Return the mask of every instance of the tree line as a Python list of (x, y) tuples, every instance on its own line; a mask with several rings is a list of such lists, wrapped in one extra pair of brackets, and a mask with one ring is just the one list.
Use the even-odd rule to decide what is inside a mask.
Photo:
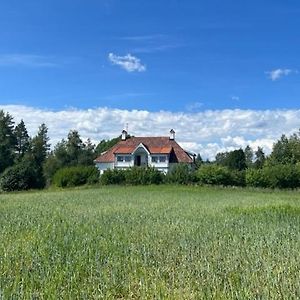
[(93, 162), (96, 157), (101, 153), (105, 151), (120, 140), (120, 137), (108, 141), (102, 140), (96, 147), (89, 139), (83, 142), (78, 131), (74, 130), (70, 130), (67, 137), (56, 144), (52, 150), (50, 150), (48, 131), (46, 124), (40, 124), (36, 136), (30, 137), (23, 119), (16, 125), (13, 118), (9, 113), (0, 110), (0, 189), (6, 191), (34, 189), (41, 189), (51, 184), (55, 175), (60, 169), (72, 167), (89, 167), (95, 170)]
[[(59, 142), (50, 150), (48, 127), (44, 124), (40, 124), (36, 136), (30, 137), (23, 119), (17, 125), (10, 114), (0, 110), (0, 190), (7, 191), (34, 189), (40, 189), (53, 184), (61, 187), (97, 183), (99, 179), (99, 174), (93, 163), (94, 159), (101, 153), (107, 150), (120, 141), (121, 136), (108, 140), (102, 140), (96, 146), (89, 139), (83, 142), (77, 130), (70, 130), (66, 138)], [(135, 169), (127, 173), (115, 171), (108, 171), (99, 182), (103, 184), (118, 184), (122, 183), (129, 184), (155, 184), (164, 182), (171, 183), (188, 184), (195, 183), (204, 184), (225, 185), (282, 188), (293, 188), (300, 187), (300, 131), (290, 136), (282, 135), (280, 139), (274, 143), (271, 154), (266, 156), (262, 148), (252, 149), (249, 145), (242, 149), (238, 149), (217, 154), (214, 160), (203, 161), (199, 153), (195, 161), (195, 168), (191, 169), (186, 166), (179, 165), (165, 177), (152, 170), (147, 171)]]

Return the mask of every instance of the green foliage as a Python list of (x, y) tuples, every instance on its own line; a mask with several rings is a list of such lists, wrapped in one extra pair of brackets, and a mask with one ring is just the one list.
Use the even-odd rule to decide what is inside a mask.
[(198, 153), (195, 160), (195, 166), (197, 170), (203, 163), (204, 163), (202, 158), (200, 154), (201, 153)]
[(214, 164), (210, 164), (208, 165), (204, 165), (200, 167), (197, 171), (196, 175), (198, 182), (202, 184), (223, 185), (232, 185), (232, 179), (231, 174), (228, 168), (223, 166), (221, 166)]
[(283, 164), (295, 164), (299, 162), (300, 162), (300, 130), (299, 132), (294, 134), (289, 137), (287, 137), (284, 135), (273, 145), (273, 149), (271, 154), (269, 158), (268, 159), (268, 164), (270, 165)]
[(190, 166), (186, 164), (177, 164), (167, 173), (166, 177), (166, 181), (167, 183), (184, 184), (189, 184), (195, 182), (196, 178), (193, 170), (191, 170)]
[(18, 160), (22, 159), (26, 153), (30, 150), (30, 138), (27, 131), (25, 124), (23, 120), (21, 120), (21, 122), (15, 127), (14, 132), (16, 140), (16, 146), (15, 146), (17, 154), (18, 154)]
[(246, 181), (247, 185), (252, 186), (258, 187), (279, 188), (295, 188), (300, 187), (300, 165), (292, 165), (282, 164), (284, 165), (265, 166), (264, 168), (255, 170), (256, 169), (248, 170), (246, 172)]
[(259, 169), (263, 167), (265, 163), (266, 159), (265, 154), (262, 148), (260, 147), (259, 146), (255, 152), (255, 158), (254, 165), (253, 163), (254, 168)]
[(53, 184), (58, 187), (63, 187), (61, 188), (69, 187), (78, 186), (86, 184), (94, 184), (98, 182), (99, 178), (99, 172), (97, 168), (92, 166), (75, 166), (71, 167), (66, 167), (61, 169), (56, 172), (53, 178)]
[(95, 151), (97, 155), (99, 155), (104, 152), (106, 151), (115, 145), (120, 141), (121, 141), (121, 136), (117, 137), (110, 140), (102, 140), (96, 147)]
[(26, 190), (36, 188), (38, 188), (37, 176), (36, 171), (32, 165), (27, 161), (23, 161), (10, 167), (5, 170), (0, 178), (0, 189), (7, 192), (16, 191)]
[(126, 184), (137, 185), (138, 185), (159, 184), (163, 182), (164, 175), (158, 170), (154, 168), (133, 167), (126, 171), (125, 172), (125, 180)]
[(267, 188), (268, 186), (268, 182), (264, 175), (264, 171), (261, 169), (249, 169), (247, 170), (246, 171), (246, 184), (247, 186), (258, 187)]
[[(230, 152), (218, 153), (216, 156), (216, 163), (222, 166), (228, 167), (228, 168), (232, 170), (236, 170), (240, 171), (246, 169), (247, 166), (246, 161), (246, 157), (244, 151), (241, 149), (237, 150), (231, 151)], [(249, 153), (246, 154), (249, 155)]]
[(84, 143), (81, 139), (79, 133), (75, 130), (71, 130), (66, 141), (64, 139), (58, 143), (56, 145), (54, 149), (50, 154), (46, 162), (44, 167), (44, 171), (49, 182), (51, 182), (52, 179), (57, 170), (65, 167), (76, 166), (92, 166), (95, 164), (93, 162), (95, 158), (94, 146), (89, 139)]
[(16, 140), (14, 132), (14, 124), (12, 116), (8, 113), (4, 113), (4, 111), (0, 109), (0, 174), (8, 167), (13, 165), (14, 161), (15, 153)]
[(46, 125), (45, 124), (41, 124), (38, 131), (37, 135), (32, 139), (31, 147), (31, 151), (32, 157), (36, 164), (41, 169), (46, 159), (48, 152), (50, 148), (48, 133), (48, 129)]
[(126, 170), (110, 169), (105, 171), (100, 177), (100, 183), (104, 185), (120, 184), (137, 185), (162, 184), (165, 175), (156, 169), (151, 168), (134, 167)]
[(103, 185), (111, 185), (120, 184), (124, 184), (126, 180), (125, 179), (125, 171), (123, 170), (113, 169), (109, 169), (105, 171), (104, 172), (100, 177), (100, 183)]
[(245, 160), (245, 161), (247, 168), (251, 168), (253, 165), (254, 153), (252, 148), (251, 148), (248, 144), (244, 150)]

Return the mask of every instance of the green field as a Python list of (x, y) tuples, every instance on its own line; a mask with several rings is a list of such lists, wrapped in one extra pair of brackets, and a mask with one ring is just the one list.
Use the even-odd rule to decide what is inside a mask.
[(0, 194), (0, 299), (193, 299), (300, 299), (300, 192), (262, 191), (197, 187), (153, 186), (147, 187), (111, 187), (58, 191)]

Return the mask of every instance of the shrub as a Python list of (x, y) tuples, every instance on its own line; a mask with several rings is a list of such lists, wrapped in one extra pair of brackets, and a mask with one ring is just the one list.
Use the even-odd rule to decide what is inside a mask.
[(125, 183), (125, 171), (116, 169), (109, 169), (105, 171), (104, 172), (100, 177), (100, 183), (103, 185), (123, 184)]
[(300, 187), (300, 167), (297, 165), (284, 164), (286, 165), (278, 164), (280, 165), (269, 166), (265, 166), (264, 168), (257, 170), (247, 170), (246, 177), (247, 186), (248, 185), (256, 187), (281, 188), (295, 188)]
[(164, 175), (158, 170), (154, 168), (146, 168), (134, 167), (124, 172), (126, 173), (125, 174), (125, 180), (127, 184), (137, 185), (158, 184), (162, 183), (164, 178)]
[(200, 168), (198, 170), (196, 174), (198, 181), (203, 184), (222, 185), (234, 185), (234, 181), (232, 177), (231, 173), (227, 167), (212, 164), (210, 165), (204, 165)]
[(53, 183), (55, 186), (62, 187), (69, 187), (82, 185), (87, 184), (93, 184), (98, 182), (99, 178), (99, 172), (97, 168), (93, 166), (76, 166), (72, 167), (69, 167), (63, 168), (57, 171), (54, 176), (53, 179)]
[(247, 169), (246, 172), (246, 185), (248, 186), (257, 187), (261, 187), (265, 188), (269, 186), (267, 178), (265, 178), (264, 174), (263, 169)]
[(104, 185), (119, 184), (143, 185), (154, 184), (159, 184), (163, 182), (164, 176), (161, 172), (153, 168), (148, 168), (134, 167), (127, 170), (121, 170), (115, 169), (111, 170), (107, 170), (101, 175), (100, 179), (100, 183)]
[(190, 169), (190, 167), (186, 164), (179, 164), (175, 166), (174, 167), (166, 176), (166, 182), (170, 183), (183, 184), (189, 184), (195, 182), (195, 175), (194, 171)]
[(2, 175), (0, 179), (0, 186), (1, 190), (6, 191), (17, 191), (26, 190), (37, 187), (36, 180), (36, 173), (34, 167), (28, 162), (23, 161), (13, 166), (6, 169)]

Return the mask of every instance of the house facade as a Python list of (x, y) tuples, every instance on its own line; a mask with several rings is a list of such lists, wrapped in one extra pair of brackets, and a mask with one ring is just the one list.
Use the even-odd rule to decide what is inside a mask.
[(127, 132), (123, 129), (121, 141), (107, 151), (101, 154), (95, 161), (95, 163), (101, 174), (108, 169), (125, 169), (136, 166), (147, 167), (153, 167), (164, 173), (169, 172), (176, 164), (181, 163), (189, 164), (191, 167), (194, 163), (195, 159), (195, 155), (181, 148), (181, 147), (175, 140), (175, 132), (172, 128), (170, 132), (170, 136), (160, 137), (128, 137)]

